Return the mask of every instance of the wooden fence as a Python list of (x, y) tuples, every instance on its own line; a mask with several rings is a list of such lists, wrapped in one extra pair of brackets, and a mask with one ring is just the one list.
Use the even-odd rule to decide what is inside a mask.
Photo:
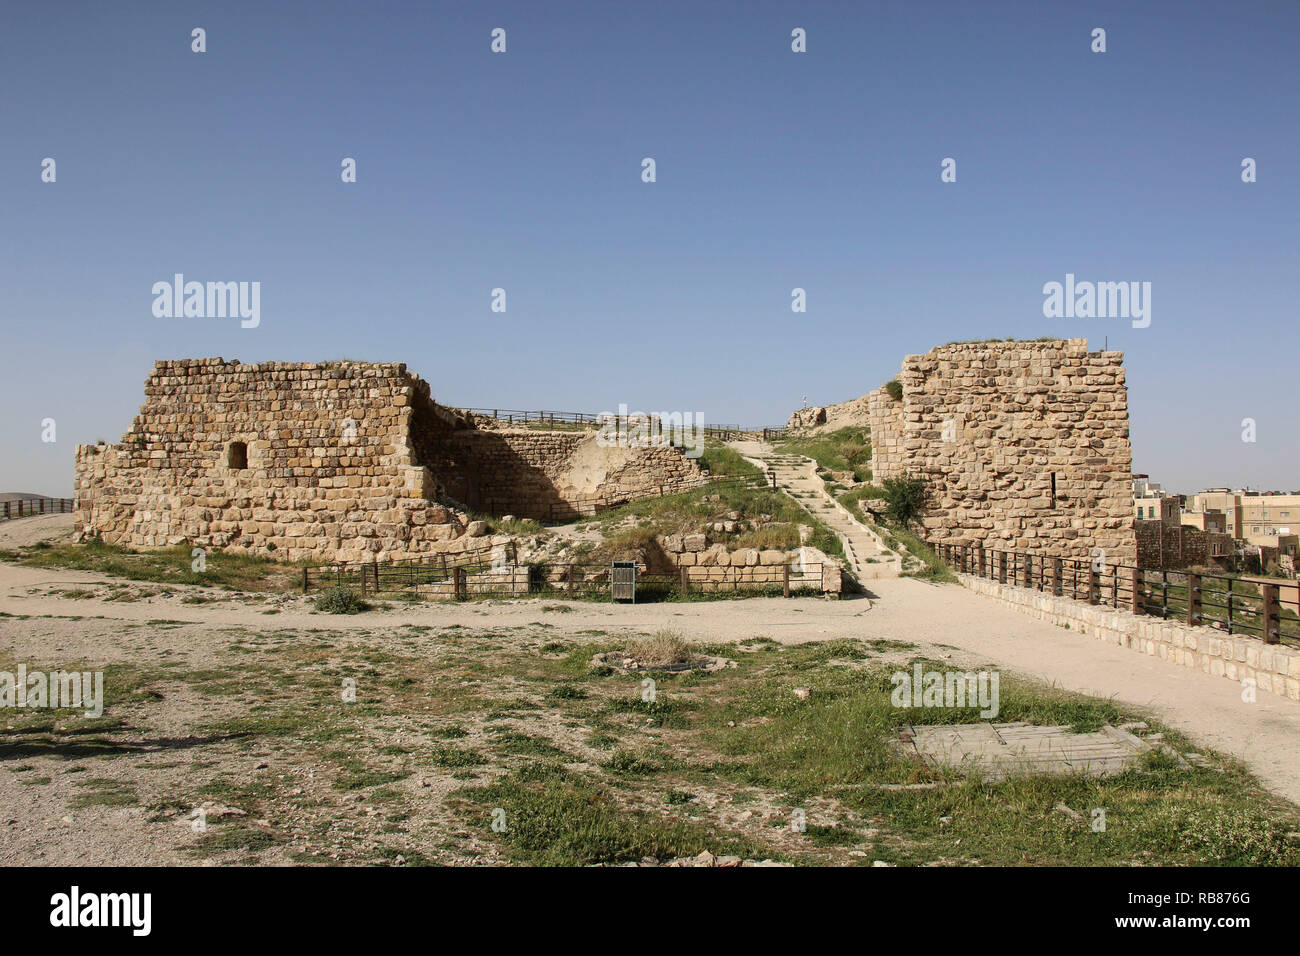
[(71, 498), (60, 498), (34, 497), (1, 501), (2, 509), (1, 513), (4, 519), (43, 514), (70, 513), (75, 510), (75, 500)]
[(1300, 583), (1280, 580), (1276, 583), (1180, 570), (1157, 570), (1085, 560), (983, 548), (982, 546), (927, 542), (952, 570), (1051, 594), (1178, 622), (1215, 628), (1231, 634), (1255, 637), (1269, 644), (1300, 644)]

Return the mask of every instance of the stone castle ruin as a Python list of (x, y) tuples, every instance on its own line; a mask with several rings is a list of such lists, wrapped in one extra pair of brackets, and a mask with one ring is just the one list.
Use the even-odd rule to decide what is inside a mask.
[[(709, 479), (683, 450), (665, 443), (607, 442), (591, 429), (541, 430), (485, 420), (433, 401), (428, 384), (397, 363), (241, 363), (214, 358), (157, 362), (145, 386), (146, 402), (120, 444), (76, 448), (77, 529), (84, 535), (139, 549), (185, 544), (315, 561), (397, 560), (482, 546), (470, 512), (563, 520), (594, 512), (598, 506), (695, 488)], [(925, 478), (929, 494), (923, 530), (932, 541), (1085, 559), (1101, 548), (1110, 564), (1133, 563), (1136, 555), (1125, 373), (1119, 351), (1089, 352), (1084, 339), (961, 343), (906, 357), (896, 384), (823, 411), (835, 420), (870, 423), (873, 482), (909, 475)]]
[(479, 427), (472, 415), (433, 402), (429, 385), (399, 363), (242, 363), (213, 358), (157, 362), (145, 386), (146, 403), (119, 445), (78, 446), (76, 453), (76, 524), (80, 533), (125, 546), (154, 549), (184, 543), (221, 549), (243, 549), (289, 560), (347, 561), (401, 559), (462, 547), (474, 529), (466, 511), (559, 519), (590, 513), (595, 502), (625, 500), (692, 488), (706, 480), (698, 465), (676, 447), (609, 445), (589, 431), (565, 432)]
[(867, 395), (873, 450), (873, 482), (908, 475), (925, 478), (929, 492), (924, 534), (933, 541), (1081, 559), (1101, 548), (1110, 564), (1132, 564), (1136, 558), (1127, 395), (1121, 352), (1088, 352), (1086, 339), (951, 344), (905, 358), (900, 375), (901, 397), (895, 398), (883, 387)]

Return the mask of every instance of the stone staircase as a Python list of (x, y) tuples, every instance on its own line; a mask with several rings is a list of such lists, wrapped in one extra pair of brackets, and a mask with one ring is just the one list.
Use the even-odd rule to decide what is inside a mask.
[(779, 454), (768, 451), (747, 455), (747, 459), (767, 472), (774, 472), (777, 485), (793, 497), (802, 507), (829, 527), (842, 541), (848, 561), (848, 567), (860, 581), (897, 577), (902, 570), (902, 557), (887, 547), (876, 533), (855, 518), (826, 492), (824, 482), (816, 473), (816, 461), (800, 456)]

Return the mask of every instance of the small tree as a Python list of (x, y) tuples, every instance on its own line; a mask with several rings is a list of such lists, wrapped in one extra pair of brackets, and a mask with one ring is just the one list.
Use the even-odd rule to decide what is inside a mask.
[(890, 477), (884, 480), (883, 487), (887, 504), (887, 514), (892, 522), (904, 528), (908, 527), (920, 514), (923, 508), (926, 495), (926, 484), (924, 478), (917, 476)]

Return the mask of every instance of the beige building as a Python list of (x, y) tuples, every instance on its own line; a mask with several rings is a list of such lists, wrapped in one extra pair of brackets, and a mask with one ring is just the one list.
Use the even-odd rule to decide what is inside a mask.
[(1300, 494), (1265, 494), (1224, 489), (1211, 489), (1191, 497), (1189, 508), (1193, 512), (1223, 511), (1226, 521), (1226, 532), (1238, 539), (1270, 538), (1300, 533)]
[(1151, 481), (1148, 474), (1133, 474), (1133, 494), (1137, 520), (1159, 520), (1165, 523), (1176, 525), (1180, 523), (1181, 501), (1179, 497), (1166, 494), (1161, 484)]
[(1225, 515), (1225, 532), (1235, 538), (1240, 537), (1241, 519), (1240, 499), (1242, 493), (1224, 489), (1212, 489), (1192, 496), (1188, 503), (1188, 510), (1192, 512), (1205, 512), (1218, 511)]
[(1227, 516), (1221, 511), (1209, 511), (1207, 512), (1183, 512), (1180, 516), (1180, 523), (1185, 526), (1193, 527), (1205, 532), (1227, 534)]
[(1179, 524), (1181, 511), (1179, 499), (1175, 497), (1161, 495), (1135, 498), (1136, 515), (1139, 520), (1159, 520), (1171, 524)]

